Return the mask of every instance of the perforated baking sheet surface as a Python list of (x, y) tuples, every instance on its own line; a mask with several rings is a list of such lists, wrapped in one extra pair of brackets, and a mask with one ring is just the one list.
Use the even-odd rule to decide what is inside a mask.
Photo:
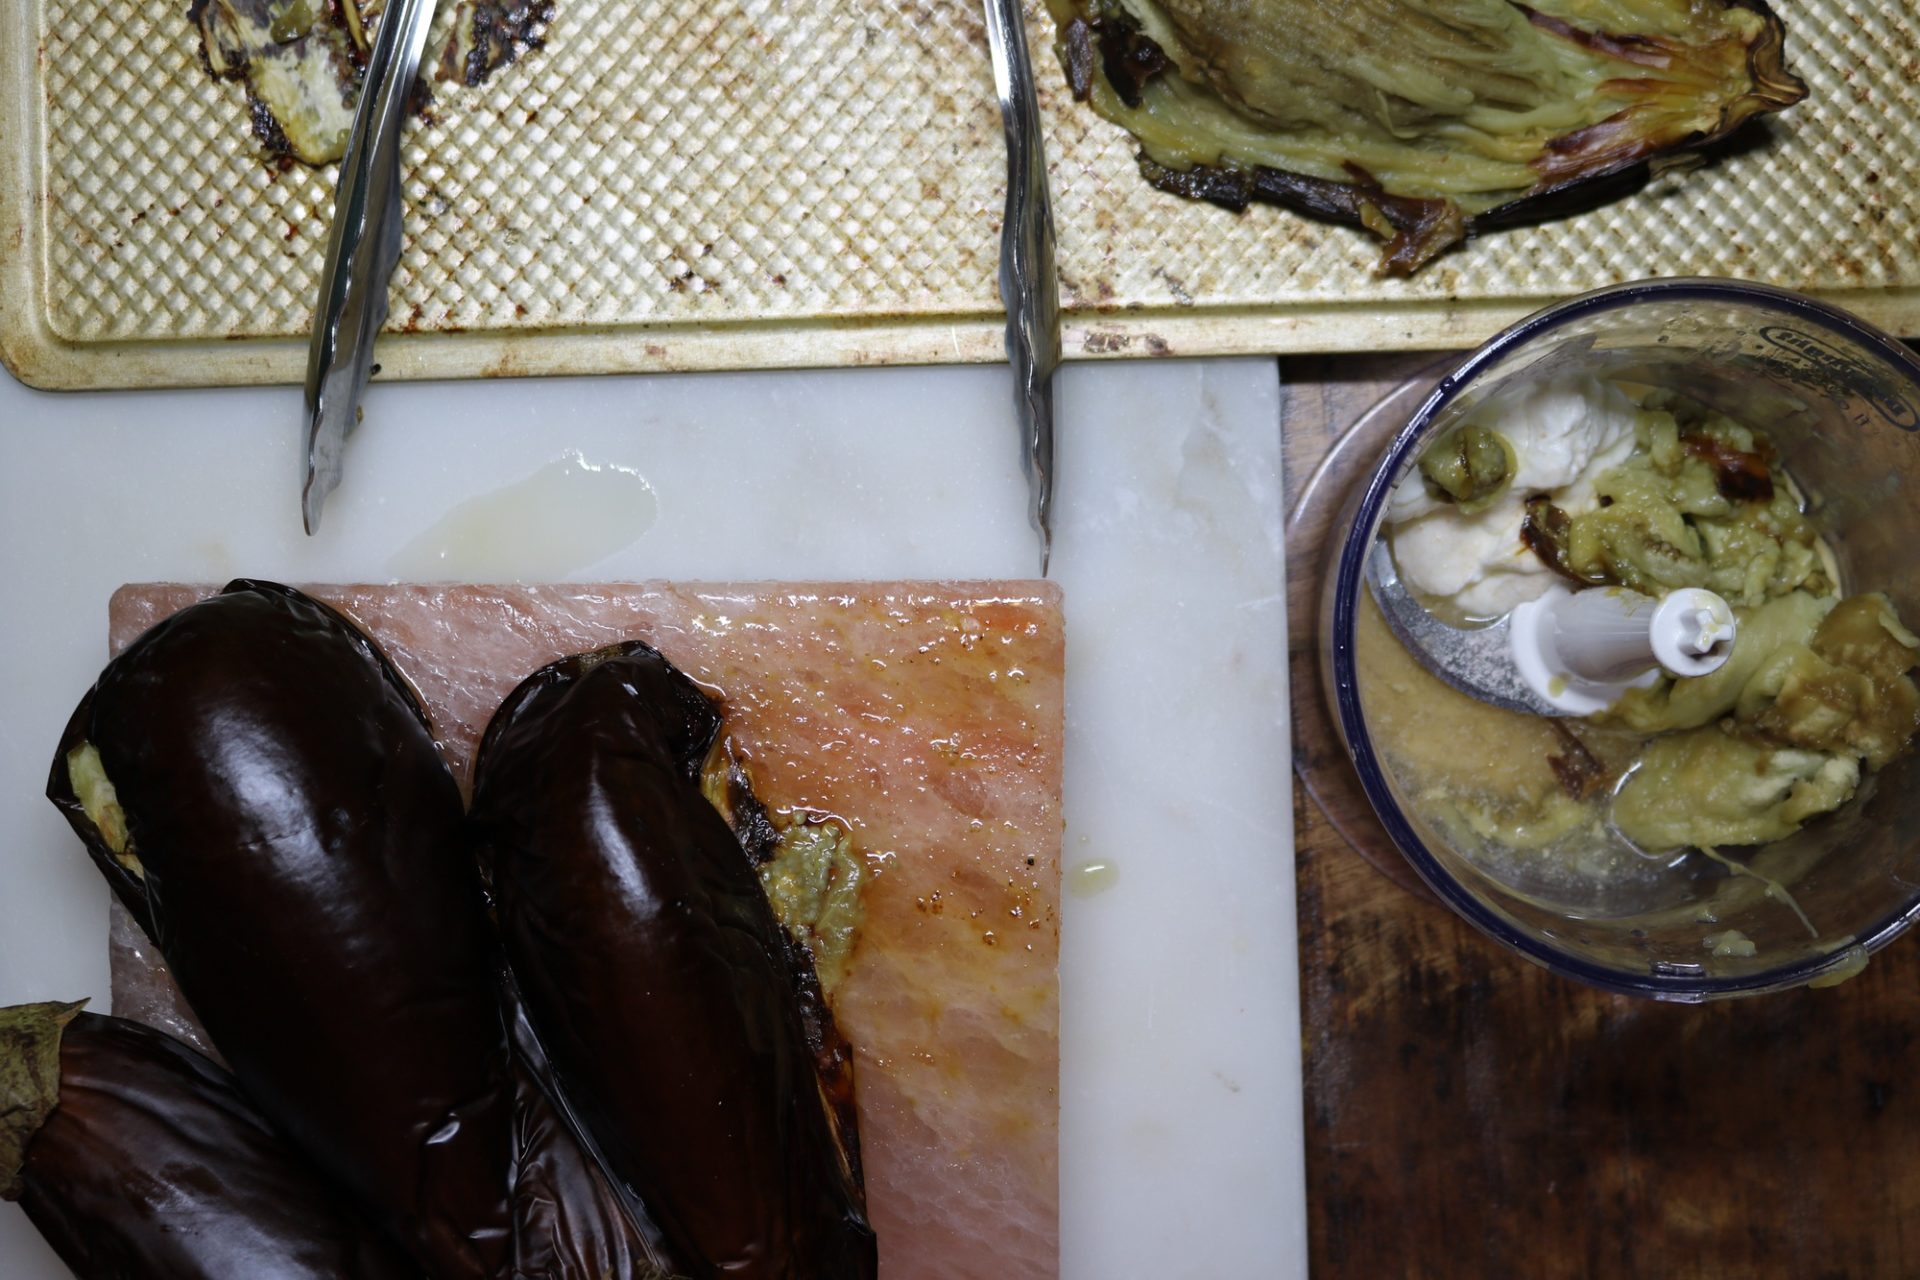
[[(426, 377), (1000, 359), (1002, 349), (995, 276), (1004, 156), (978, 3), (960, 0), (558, 0), (547, 46), (477, 90), (441, 87), (432, 123), (412, 130), (407, 148), (407, 247), (394, 281), (392, 335), (381, 346), (382, 377)], [(1138, 178), (1131, 138), (1069, 98), (1043, 10), (1028, 9), (1053, 179), (1070, 357), (1466, 346), (1548, 300), (1655, 273), (1736, 275), (1824, 295), (1904, 335), (1920, 330), (1920, 52), (1913, 0), (1783, 4), (1790, 60), (1813, 92), (1716, 167), (1577, 217), (1480, 239), (1405, 282), (1376, 278), (1371, 237), (1261, 206), (1239, 215), (1153, 191)], [(248, 130), (243, 89), (208, 77), (182, 0), (5, 0), (0, 30), (0, 356), (29, 383), (63, 387), (298, 381), (330, 216), (332, 171), (270, 168)]]

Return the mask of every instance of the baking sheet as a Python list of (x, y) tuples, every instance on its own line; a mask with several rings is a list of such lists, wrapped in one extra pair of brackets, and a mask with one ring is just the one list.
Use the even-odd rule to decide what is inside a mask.
[[(406, 251), (394, 279), (393, 333), (380, 352), (384, 377), (996, 360), (1002, 352), (995, 277), (1004, 158), (978, 3), (958, 0), (558, 0), (548, 47), (476, 91), (442, 90), (434, 125), (410, 134)], [(1240, 216), (1154, 191), (1138, 179), (1130, 138), (1069, 98), (1042, 8), (1028, 10), (1055, 194), (1068, 354), (1074, 357), (1467, 346), (1551, 298), (1650, 274), (1731, 274), (1822, 294), (1904, 334), (1920, 333), (1920, 59), (1910, 0), (1810, 0), (1784, 6), (1790, 59), (1813, 93), (1712, 170), (1584, 216), (1487, 238), (1405, 282), (1375, 278), (1372, 237), (1262, 207)], [(207, 77), (181, 2), (8, 0), (0, 14), (0, 353), (29, 383), (61, 387), (298, 381), (331, 207), (332, 172), (268, 169), (245, 125), (242, 89)]]

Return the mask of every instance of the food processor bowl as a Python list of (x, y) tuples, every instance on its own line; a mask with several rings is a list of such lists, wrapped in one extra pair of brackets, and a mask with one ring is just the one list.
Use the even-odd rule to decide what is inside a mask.
[(1485, 933), (1558, 974), (1615, 991), (1687, 1003), (1845, 980), (1920, 914), (1920, 755), (1905, 755), (1863, 780), (1851, 802), (1776, 843), (1718, 860), (1696, 852), (1637, 856), (1629, 875), (1582, 876), (1523, 857), (1497, 858), (1450, 840), (1424, 816), (1369, 729), (1368, 695), (1355, 652), (1366, 565), (1393, 489), (1415, 466), (1425, 444), (1460, 424), (1491, 397), (1543, 378), (1584, 374), (1679, 392), (1767, 433), (1814, 522), (1836, 551), (1844, 592), (1884, 591), (1907, 621), (1920, 623), (1920, 572), (1913, 567), (1920, 536), (1920, 362), (1907, 347), (1835, 307), (1787, 291), (1717, 279), (1661, 279), (1614, 286), (1550, 307), (1499, 334), (1447, 373), (1407, 420), (1371, 474), (1348, 499), (1320, 605), (1322, 677), (1334, 720), (1374, 810), (1399, 851), (1437, 896)]

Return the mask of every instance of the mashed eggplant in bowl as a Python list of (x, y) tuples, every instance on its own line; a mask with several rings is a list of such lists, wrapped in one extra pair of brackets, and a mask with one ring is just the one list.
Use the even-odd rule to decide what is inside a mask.
[[(1662, 280), (1614, 287), (1547, 310), (1498, 336), (1445, 378), (1402, 430), (1354, 504), (1322, 613), (1329, 697), (1369, 798), (1401, 852), (1444, 900), (1493, 936), (1558, 972), (1616, 990), (1689, 1001), (1838, 979), (1904, 929), (1920, 903), (1920, 798), (1909, 780), (1919, 719), (1920, 595), (1906, 552), (1920, 520), (1905, 492), (1920, 472), (1920, 362), (1904, 347), (1844, 313), (1794, 294), (1722, 280)], [(1597, 714), (1579, 718), (1529, 715), (1473, 701), (1430, 674), (1384, 626), (1363, 576), (1365, 558), (1384, 539), (1403, 580), (1433, 612), (1460, 626), (1488, 621), (1555, 586), (1652, 594), (1694, 586), (1719, 593), (1741, 619), (1727, 664), (1704, 678), (1653, 677)]]

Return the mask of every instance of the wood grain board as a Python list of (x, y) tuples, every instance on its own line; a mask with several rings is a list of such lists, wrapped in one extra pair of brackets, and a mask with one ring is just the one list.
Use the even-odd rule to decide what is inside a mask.
[[(1920, 943), (1901, 938), (1842, 986), (1689, 1008), (1593, 991), (1537, 968), (1474, 931), (1428, 894), (1396, 884), (1358, 855), (1295, 779), (1310, 1253), (1315, 1277), (1790, 1277), (1823, 1280), (1920, 1275)], [(1286, 491), (1292, 501), (1346, 424), (1433, 356), (1283, 360)], [(1322, 565), (1313, 540), (1289, 531), (1290, 660), (1297, 674), (1314, 669), (1314, 582)], [(1330, 743), (1296, 739), (1295, 760), (1325, 756)], [(1341, 823), (1365, 839), (1368, 815), (1342, 810)], [(1296, 673), (1296, 725), (1309, 726)]]

